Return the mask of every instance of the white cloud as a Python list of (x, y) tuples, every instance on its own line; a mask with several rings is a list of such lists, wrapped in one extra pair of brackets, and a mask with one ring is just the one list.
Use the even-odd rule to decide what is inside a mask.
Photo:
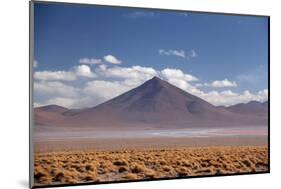
[(169, 80), (170, 78), (174, 78), (181, 79), (188, 82), (191, 81), (198, 81), (198, 78), (195, 77), (189, 74), (182, 73), (184, 72), (178, 69), (176, 69), (166, 68), (161, 71), (161, 76), (165, 77), (163, 78)]
[(54, 97), (56, 98), (49, 99), (46, 103), (47, 104), (54, 104), (65, 107), (76, 107), (72, 105), (76, 104), (75, 103), (75, 100), (72, 98)]
[(77, 65), (79, 66), (75, 66), (72, 70), (68, 71), (38, 71), (34, 72), (34, 79), (38, 80), (53, 81), (73, 81), (77, 79), (77, 77), (87, 77), (91, 78), (95, 77), (95, 75), (91, 70), (89, 66), (85, 65)]
[(94, 80), (96, 81), (92, 81), (88, 82), (83, 90), (84, 93), (95, 97), (99, 99), (100, 99), (101, 102), (103, 102), (110, 99), (115, 97), (133, 88), (134, 86), (127, 85), (126, 83), (119, 81), (110, 81), (98, 80)]
[(223, 79), (225, 80), (216, 80), (210, 83), (198, 84), (195, 85), (198, 87), (206, 86), (209, 87), (218, 88), (233, 87), (237, 87), (237, 83), (235, 81), (231, 81), (227, 79)]
[(244, 83), (250, 85), (261, 85), (259, 84), (265, 85), (267, 83), (268, 79), (268, 68), (262, 65), (260, 65), (260, 66), (245, 73), (242, 73), (236, 76), (236, 80), (240, 83)]
[(82, 64), (87, 64), (91, 65), (100, 64), (102, 63), (102, 60), (101, 59), (89, 58), (81, 58), (83, 59), (79, 59), (79, 63)]
[[(103, 60), (102, 59), (90, 58), (81, 58), (80, 60), (79, 58), (79, 63), (82, 64), (87, 64), (91, 65), (102, 64), (103, 62)], [(118, 59), (114, 56), (110, 54), (107, 55), (103, 57), (103, 58), (105, 62), (112, 64), (121, 64), (122, 62), (122, 61)]]
[(102, 64), (98, 66), (99, 70), (104, 71), (107, 69), (107, 65), (103, 64)]
[(72, 86), (64, 84), (64, 83), (56, 81), (41, 81), (39, 82), (34, 82), (34, 91), (35, 95), (53, 97), (58, 97), (56, 96), (65, 97), (77, 97), (78, 95), (79, 90)]
[(169, 83), (187, 92), (197, 96), (202, 93), (201, 92), (201, 91), (185, 80), (178, 78), (170, 78), (166, 79)]
[[(34, 84), (35, 105), (44, 105), (53, 103), (67, 107), (73, 108), (92, 107), (106, 101), (123, 93), (140, 85), (152, 77), (157, 76), (182, 89), (183, 90), (201, 98), (215, 105), (230, 105), (253, 100), (264, 101), (268, 99), (268, 93), (267, 89), (261, 90), (256, 93), (253, 93), (247, 90), (240, 93), (236, 93), (230, 90), (218, 91), (214, 90), (210, 91), (201, 90), (195, 82), (200, 80), (198, 78), (179, 69), (166, 68), (162, 70), (157, 70), (151, 67), (136, 66), (126, 67), (115, 66), (111, 67), (104, 64), (99, 64), (92, 72), (89, 66), (85, 65), (76, 66), (68, 71), (57, 71), (51, 72), (49, 71), (35, 72), (37, 79)], [(210, 83), (216, 87), (229, 86), (235, 85), (233, 84), (235, 83), (227, 79), (220, 81), (218, 80)], [(71, 83), (75, 79), (77, 80)]]
[(135, 79), (139, 80), (144, 81), (153, 77), (157, 75), (157, 71), (150, 67), (133, 66), (131, 67), (121, 67), (117, 66), (109, 68), (102, 66), (101, 68), (101, 65), (97, 71), (97, 73), (108, 78), (127, 79)]
[(254, 94), (247, 90), (240, 94), (236, 93), (233, 92), (229, 90), (220, 92), (214, 91), (203, 93), (202, 93), (198, 96), (200, 97), (211, 103), (215, 105), (222, 105), (226, 106), (233, 105), (239, 103), (246, 103), (250, 101), (258, 101), (263, 102), (268, 100), (267, 89), (265, 89), (260, 91), (259, 91), (255, 94)]
[(182, 58), (186, 58), (185, 51), (183, 50), (175, 50), (171, 49), (169, 50), (159, 49), (159, 51), (158, 51), (160, 55), (164, 55), (171, 56), (169, 55), (177, 56)]
[(235, 81), (230, 81), (227, 79), (223, 79), (225, 80), (217, 80), (212, 82), (211, 85), (213, 87), (219, 87), (217, 88), (226, 87), (237, 87), (237, 85)]
[(109, 55), (104, 56), (104, 60), (109, 63), (114, 64), (121, 64), (122, 62), (122, 61), (117, 59), (117, 58), (112, 55), (109, 54)]
[(181, 58), (186, 59), (196, 58), (197, 56), (197, 54), (195, 50), (193, 48), (191, 51), (187, 52), (183, 51), (185, 50), (180, 49), (176, 50), (178, 49), (169, 49), (167, 50), (163, 49), (159, 49), (158, 52), (161, 55), (172, 56), (176, 56)]
[(36, 68), (38, 67), (38, 61), (34, 60), (33, 63), (33, 67)]
[(266, 98), (268, 97), (268, 89), (265, 89), (260, 91), (259, 90), (258, 95), (261, 96), (263, 98), (267, 97)]
[(226, 91), (222, 91), (221, 94), (225, 96), (232, 97), (237, 95), (237, 93), (235, 93), (230, 90), (224, 90)]
[(85, 65), (80, 65), (78, 66), (77, 66), (73, 69), (75, 69), (75, 74), (78, 76), (87, 77), (91, 78), (96, 76), (95, 75), (91, 70), (89, 66)]
[(197, 54), (195, 50), (191, 50), (190, 55), (191, 58), (193, 58), (197, 57)]
[(62, 80), (71, 81), (76, 79), (76, 77), (74, 73), (66, 71), (36, 71), (34, 74), (34, 78), (38, 80)]

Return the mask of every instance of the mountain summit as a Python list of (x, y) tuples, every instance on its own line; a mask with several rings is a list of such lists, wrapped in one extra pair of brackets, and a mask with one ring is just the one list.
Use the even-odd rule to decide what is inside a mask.
[(152, 78), (141, 85), (95, 107), (91, 108), (83, 109), (74, 113), (68, 113), (72, 110), (68, 110), (64, 112), (65, 118), (56, 124), (61, 125), (78, 127), (89, 127), (100, 128), (117, 129), (128, 128), (133, 129), (144, 128), (148, 129), (163, 128), (179, 128), (202, 127), (220, 127), (234, 125), (265, 124), (268, 120), (252, 115), (245, 115), (230, 111), (225, 108), (216, 107), (200, 98), (186, 92), (157, 77)]

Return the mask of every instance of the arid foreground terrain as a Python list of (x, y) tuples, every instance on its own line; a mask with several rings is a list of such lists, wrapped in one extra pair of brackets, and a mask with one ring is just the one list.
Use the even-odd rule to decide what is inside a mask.
[(60, 152), (36, 153), (35, 160), (34, 181), (36, 186), (44, 185), (63, 184), (69, 184), (91, 182), (100, 182), (126, 180), (136, 180), (156, 178), (182, 177), (206, 175), (241, 173), (246, 173), (263, 172), (268, 171), (268, 151), (267, 147), (258, 146), (248, 147), (209, 147), (191, 148), (165, 149), (130, 150), (114, 151), (86, 151)]

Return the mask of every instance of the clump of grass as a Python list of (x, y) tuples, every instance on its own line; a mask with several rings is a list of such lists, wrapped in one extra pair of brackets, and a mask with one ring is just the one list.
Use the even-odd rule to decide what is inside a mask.
[(125, 160), (124, 160), (120, 159), (122, 160), (117, 160), (112, 163), (117, 166), (121, 166), (128, 165), (127, 161)]
[(211, 175), (217, 172), (211, 167), (208, 168), (204, 168), (200, 170), (196, 171), (196, 174), (205, 175), (210, 175), (211, 173)]
[(95, 169), (95, 167), (93, 165), (89, 164), (85, 166), (86, 171), (94, 171)]
[(34, 173), (34, 177), (36, 180), (40, 180), (48, 175), (48, 173), (41, 167), (39, 166), (35, 168)]
[(227, 173), (225, 170), (221, 169), (217, 169), (219, 168), (215, 169), (214, 170), (215, 175), (223, 175)]
[(96, 173), (92, 172), (89, 172), (89, 173), (85, 175), (84, 180), (87, 181), (94, 181), (98, 179), (96, 178), (98, 178)]
[(170, 167), (166, 165), (162, 167), (164, 168), (162, 169), (166, 172), (167, 172), (171, 171), (171, 167)]
[(49, 184), (49, 185), (61, 183), (63, 184), (74, 183), (93, 182), (108, 181), (108, 177), (117, 180), (123, 179), (128, 180), (155, 178), (180, 177), (207, 175), (238, 173), (248, 173), (268, 170), (268, 155), (266, 147), (206, 147), (204, 148), (192, 148), (170, 149), (162, 150), (156, 149), (142, 150), (98, 151), (64, 152), (44, 153), (39, 153), (35, 154), (34, 168), (34, 177), (35, 185), (39, 186), (43, 184)]
[(122, 178), (130, 180), (135, 180), (139, 177), (135, 174), (131, 173), (127, 173), (127, 174), (122, 177)]
[(156, 174), (155, 171), (154, 171), (150, 169), (146, 169), (145, 173), (145, 177), (150, 178), (156, 178)]
[(159, 164), (162, 165), (166, 165), (167, 163), (165, 160), (161, 159), (160, 161), (159, 159)]
[(190, 162), (188, 160), (184, 160), (181, 162), (182, 166), (189, 167), (191, 167), (192, 166)]
[(137, 163), (134, 163), (132, 166), (132, 170), (131, 168), (132, 173), (139, 173), (144, 172), (146, 168), (144, 166)]
[(201, 162), (201, 164), (200, 164), (203, 168), (208, 167), (209, 164), (206, 162)]
[(120, 167), (119, 166), (118, 172), (121, 173), (128, 171), (128, 168), (124, 166)]
[(184, 167), (181, 167), (176, 170), (178, 174), (179, 177), (185, 177), (189, 175), (190, 174), (188, 169)]
[(62, 171), (58, 171), (60, 172), (57, 172), (53, 178), (54, 181), (62, 181), (65, 175)]

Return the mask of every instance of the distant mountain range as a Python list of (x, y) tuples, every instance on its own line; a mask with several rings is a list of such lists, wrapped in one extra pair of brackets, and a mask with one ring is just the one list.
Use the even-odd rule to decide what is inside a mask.
[(251, 101), (247, 103), (242, 103), (231, 106), (226, 108), (228, 110), (235, 113), (251, 115), (262, 116), (268, 116), (268, 101), (265, 102)]
[(200, 98), (190, 94), (156, 77), (154, 77), (141, 85), (110, 100), (95, 107), (82, 109), (69, 109), (55, 105), (51, 105), (35, 108), (35, 123), (37, 127), (44, 126), (44, 128), (86, 128), (118, 130), (123, 129), (157, 129), (207, 127), (219, 127), (242, 126), (246, 125), (251, 126), (267, 125), (268, 119), (268, 102), (260, 103), (262, 102), (253, 101), (228, 107), (217, 107), (207, 102)]

